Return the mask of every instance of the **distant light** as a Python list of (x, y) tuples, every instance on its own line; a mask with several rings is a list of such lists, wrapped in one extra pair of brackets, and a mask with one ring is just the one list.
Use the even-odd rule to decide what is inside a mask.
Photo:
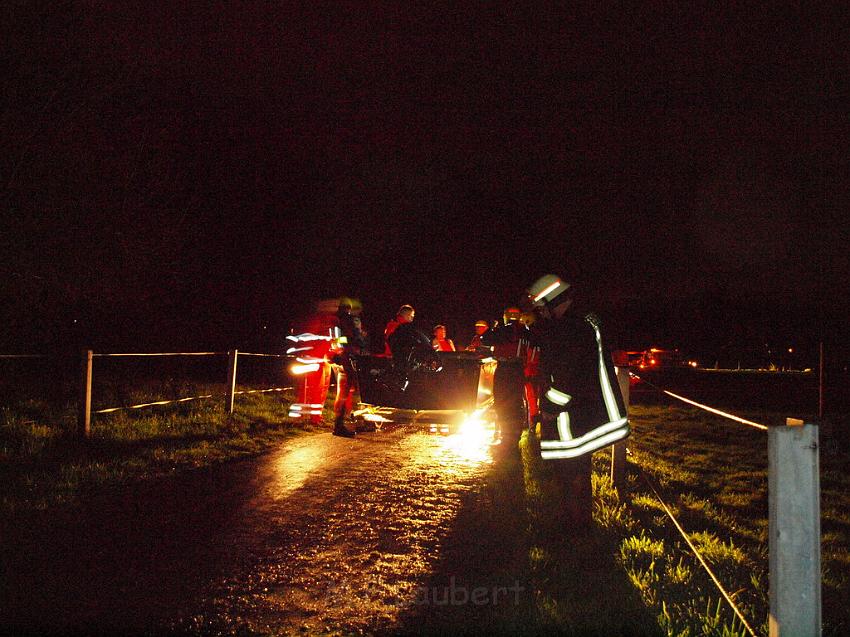
[(789, 347), (787, 351), (790, 353), (793, 353), (794, 350), (793, 347)]

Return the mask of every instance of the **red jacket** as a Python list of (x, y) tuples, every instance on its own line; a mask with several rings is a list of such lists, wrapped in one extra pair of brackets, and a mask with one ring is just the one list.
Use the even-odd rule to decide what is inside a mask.
[(397, 317), (389, 321), (386, 326), (384, 332), (384, 342), (385, 346), (383, 355), (387, 357), (392, 357), (392, 352), (389, 345), (389, 338), (392, 333), (403, 323), (397, 319), (399, 318)]

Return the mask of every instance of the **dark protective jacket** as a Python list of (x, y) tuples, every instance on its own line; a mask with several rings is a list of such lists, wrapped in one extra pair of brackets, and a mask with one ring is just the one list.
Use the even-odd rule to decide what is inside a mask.
[[(474, 334), (469, 344), (465, 349), (468, 351), (477, 351), (481, 348), (486, 348), (482, 345), (481, 340), (482, 335)], [(489, 347), (485, 349), (489, 352)]]
[(557, 430), (541, 439), (541, 454), (544, 459), (573, 458), (592, 452), (624, 439), (629, 435), (629, 427), (626, 411), (609, 352), (603, 343), (599, 318), (591, 313), (569, 313), (562, 318), (544, 323), (539, 330), (541, 395), (540, 410), (556, 418)]
[(493, 348), (493, 355), (498, 359), (519, 358), (524, 359), (527, 354), (528, 348), (532, 346), (534, 341), (534, 335), (525, 325), (518, 321), (513, 321), (509, 323), (495, 326), (482, 334), (480, 338), (480, 344)]
[(402, 323), (389, 335), (388, 344), (392, 353), (394, 369), (406, 375), (419, 370), (438, 371), (442, 367), (439, 356), (433, 349), (429, 337), (422, 332), (411, 323)]
[(396, 327), (388, 337), (388, 344), (395, 359), (400, 353), (413, 348), (419, 346), (431, 349), (431, 342), (427, 335), (419, 330), (411, 323), (402, 323)]
[(353, 356), (367, 353), (367, 344), (362, 332), (357, 326), (354, 321), (354, 317), (348, 312), (339, 312), (337, 315), (339, 331), (344, 338), (341, 352), (337, 356), (335, 362), (342, 365), (346, 372), (354, 377)]

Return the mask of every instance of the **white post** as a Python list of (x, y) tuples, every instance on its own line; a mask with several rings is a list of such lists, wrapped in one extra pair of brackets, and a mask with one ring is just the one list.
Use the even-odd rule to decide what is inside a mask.
[(817, 424), (803, 424), (800, 420), (788, 419), (788, 426), (771, 427), (768, 431), (768, 473), (770, 602), (769, 637), (812, 637), (821, 635), (820, 504), (818, 434)]
[(234, 402), (236, 386), (236, 372), (237, 366), (238, 350), (235, 349), (228, 352), (228, 371), (225, 409), (227, 413), (232, 414), (234, 407)]

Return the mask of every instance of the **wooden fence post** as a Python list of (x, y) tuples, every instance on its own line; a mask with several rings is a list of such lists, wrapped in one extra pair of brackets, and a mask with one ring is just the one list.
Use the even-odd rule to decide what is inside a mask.
[[(612, 484), (615, 488), (621, 489), (625, 486), (626, 470), (626, 440), (614, 444), (611, 448), (612, 452), (611, 461), (611, 478)], [(617, 377), (627, 414), (629, 406), (629, 368), (626, 366), (615, 367)]]
[(818, 426), (789, 418), (787, 426), (769, 427), (768, 434), (769, 565), (769, 596), (770, 600), (769, 637), (805, 637), (821, 635), (820, 493), (819, 478)]
[(237, 366), (238, 350), (235, 349), (228, 352), (228, 371), (225, 409), (227, 413), (231, 414), (233, 413), (234, 405), (236, 382), (236, 374)]
[(78, 435), (83, 438), (89, 438), (91, 434), (91, 393), (93, 350), (82, 350), (78, 405)]

